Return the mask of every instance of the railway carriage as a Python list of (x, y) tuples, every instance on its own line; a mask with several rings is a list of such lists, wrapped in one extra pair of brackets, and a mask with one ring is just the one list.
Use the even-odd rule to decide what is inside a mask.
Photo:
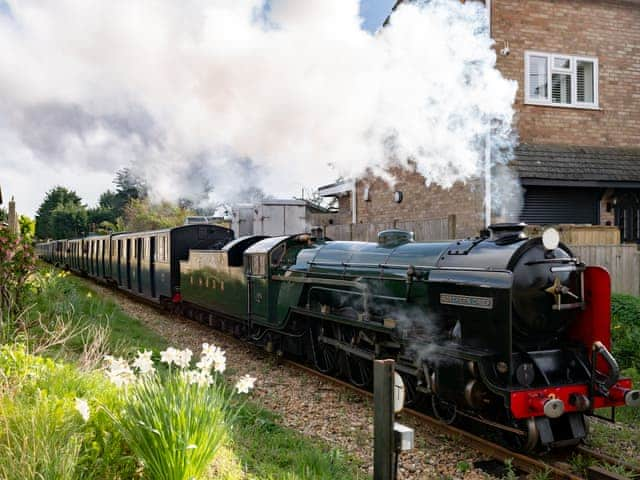
[(179, 261), (187, 258), (190, 249), (219, 249), (233, 239), (233, 231), (214, 225), (185, 225), (178, 227), (154, 231), (123, 233), (110, 235), (109, 263), (109, 278), (120, 288), (153, 301), (162, 302), (178, 301), (180, 297)]

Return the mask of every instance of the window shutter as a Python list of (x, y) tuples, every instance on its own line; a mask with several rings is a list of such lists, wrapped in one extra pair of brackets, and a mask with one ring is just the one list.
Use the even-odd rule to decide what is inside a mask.
[(571, 74), (566, 74), (552, 73), (552, 103), (571, 104)]
[(548, 100), (547, 69), (547, 58), (540, 56), (531, 56), (529, 59), (529, 98), (542, 99)]
[(576, 73), (577, 95), (577, 101), (585, 103), (594, 103), (594, 66), (593, 62), (579, 60), (577, 62)]

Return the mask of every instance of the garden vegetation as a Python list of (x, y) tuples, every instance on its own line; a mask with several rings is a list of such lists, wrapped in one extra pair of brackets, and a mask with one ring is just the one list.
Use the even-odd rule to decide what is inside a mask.
[(114, 303), (97, 297), (84, 281), (49, 267), (37, 266), (32, 247), (0, 228), (0, 420), (0, 478), (8, 480), (49, 479), (119, 479), (140, 478), (173, 480), (200, 479), (259, 479), (357, 478), (356, 466), (336, 450), (278, 426), (274, 415), (246, 402), (256, 379), (246, 374), (230, 385), (224, 350), (204, 343), (197, 359), (191, 351), (172, 348), (166, 341), (120, 310)]

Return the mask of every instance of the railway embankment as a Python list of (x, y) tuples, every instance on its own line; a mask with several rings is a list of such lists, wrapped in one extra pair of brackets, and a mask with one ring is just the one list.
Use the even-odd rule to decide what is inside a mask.
[[(12, 312), (4, 311), (0, 321), (2, 339), (0, 347), (0, 479), (44, 478), (83, 479), (140, 478), (146, 467), (137, 459), (138, 443), (153, 442), (157, 432), (145, 433), (143, 424), (131, 434), (117, 417), (123, 412), (142, 415), (164, 411), (150, 399), (136, 413), (122, 389), (109, 380), (108, 373), (122, 380), (131, 376), (142, 382), (142, 373), (152, 365), (167, 378), (173, 368), (178, 374), (178, 362), (168, 367), (159, 354), (171, 346), (182, 350), (188, 345), (180, 339), (180, 325), (173, 335), (156, 328), (126, 307), (126, 301), (67, 273), (45, 267), (34, 273), (24, 285), (23, 308)], [(221, 445), (214, 461), (201, 479), (363, 478), (358, 461), (335, 445), (316, 437), (309, 437), (281, 423), (277, 415), (259, 405), (253, 397), (236, 392), (227, 398), (230, 414), (226, 416)], [(227, 393), (245, 372), (256, 378), (261, 390), (267, 389), (269, 375), (236, 363), (239, 357), (226, 355), (224, 377), (230, 381)], [(200, 445), (188, 442), (199, 436), (169, 439), (177, 444), (184, 440), (185, 458), (192, 456)], [(198, 413), (196, 406), (183, 404), (179, 419), (195, 419)], [(199, 385), (185, 383), (187, 398), (212, 400), (197, 393)], [(203, 335), (196, 343), (194, 336), (192, 369), (206, 339)], [(112, 368), (107, 373), (103, 360), (105, 355), (113, 355)], [(144, 356), (135, 352), (153, 352), (145, 368)], [(169, 452), (163, 461), (165, 468), (172, 468)], [(130, 359), (126, 368), (119, 358)], [(123, 389), (133, 390), (131, 383)], [(183, 478), (169, 475), (162, 478)]]

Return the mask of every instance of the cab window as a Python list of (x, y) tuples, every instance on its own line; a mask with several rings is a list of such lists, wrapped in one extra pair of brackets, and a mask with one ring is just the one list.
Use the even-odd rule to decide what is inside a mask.
[(249, 274), (257, 276), (262, 276), (266, 274), (266, 255), (261, 254), (257, 255), (251, 255), (249, 265)]

